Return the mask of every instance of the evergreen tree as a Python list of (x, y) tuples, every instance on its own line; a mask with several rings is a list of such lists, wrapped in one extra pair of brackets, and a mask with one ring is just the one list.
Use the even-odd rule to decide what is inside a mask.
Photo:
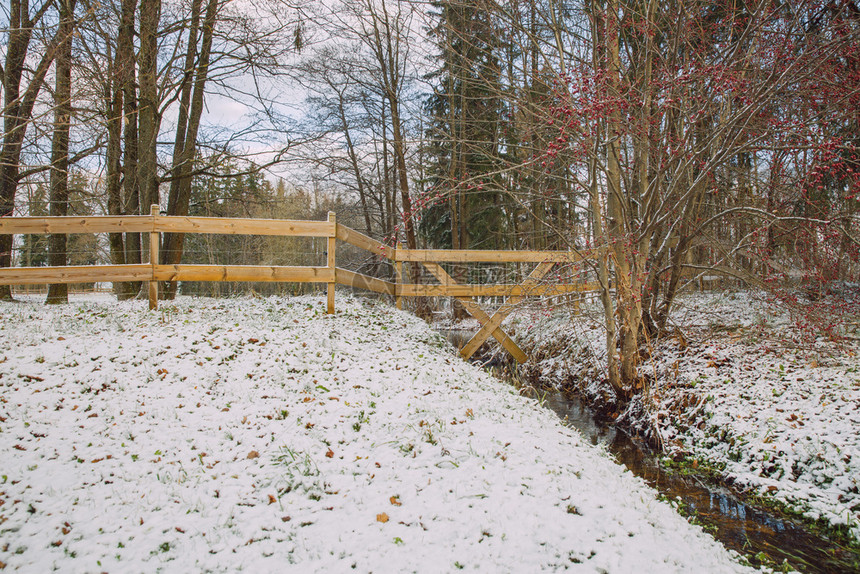
[(429, 31), (439, 54), (440, 68), (429, 76), (435, 91), (427, 99), (426, 106), (430, 119), (425, 150), (428, 158), (426, 185), (430, 207), (423, 216), (421, 229), (430, 244), (458, 249), (473, 247), (493, 248), (504, 244), (504, 216), (499, 195), (500, 184), (498, 175), (501, 165), (502, 119), (504, 115), (501, 81), (500, 54), (502, 33), (496, 26), (491, 12), (479, 2), (464, 2), (457, 0), (439, 0), (434, 2), (436, 25)]
[[(48, 236), (41, 234), (28, 234), (23, 236), (20, 260), (20, 265), (27, 267), (43, 267), (48, 265)], [(41, 183), (36, 185), (34, 191), (28, 196), (28, 214), (36, 217), (49, 215), (48, 194), (46, 187)]]

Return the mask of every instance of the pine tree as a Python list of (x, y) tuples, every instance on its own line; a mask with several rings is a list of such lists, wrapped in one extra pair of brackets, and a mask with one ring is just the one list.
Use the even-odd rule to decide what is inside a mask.
[(505, 218), (500, 205), (498, 171), (502, 164), (500, 146), (504, 108), (502, 97), (500, 55), (502, 35), (489, 11), (479, 2), (462, 2), (458, 0), (440, 0), (433, 3), (437, 24), (429, 33), (436, 44), (441, 67), (428, 77), (434, 84), (434, 93), (427, 98), (426, 107), (431, 119), (427, 135), (426, 151), (428, 158), (427, 193), (433, 205), (423, 216), (422, 231), (430, 244), (457, 249), (473, 247), (493, 248), (503, 244)]

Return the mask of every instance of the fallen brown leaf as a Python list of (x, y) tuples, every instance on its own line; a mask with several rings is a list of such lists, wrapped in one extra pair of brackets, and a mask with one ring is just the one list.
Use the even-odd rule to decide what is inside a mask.
[(389, 516), (385, 513), (379, 513), (381, 514), (377, 514), (376, 519), (377, 522), (385, 523), (389, 521)]

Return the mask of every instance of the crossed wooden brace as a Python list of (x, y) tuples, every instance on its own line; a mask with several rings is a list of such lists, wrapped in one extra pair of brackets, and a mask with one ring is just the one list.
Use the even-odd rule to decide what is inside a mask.
[[(460, 296), (456, 297), (468, 312), (480, 322), (482, 327), (466, 344), (459, 352), (464, 359), (469, 359), (491, 335), (512, 355), (517, 362), (521, 363), (527, 361), (527, 356), (516, 344), (500, 327), (501, 323), (526, 296), (510, 296), (491, 318), (470, 296)], [(553, 268), (555, 262), (542, 262), (535, 268), (523, 282), (521, 286), (534, 286)], [(430, 262), (421, 262), (442, 284), (456, 284), (456, 282), (439, 264)]]

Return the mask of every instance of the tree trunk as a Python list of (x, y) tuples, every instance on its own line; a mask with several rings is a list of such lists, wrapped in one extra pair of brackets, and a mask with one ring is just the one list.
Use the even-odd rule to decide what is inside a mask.
[[(9, 12), (8, 40), (5, 49), (5, 61), (2, 71), (4, 129), (2, 147), (0, 151), (0, 217), (8, 217), (13, 215), (20, 170), (20, 159), (25, 133), (31, 118), (33, 107), (55, 55), (61, 37), (58, 31), (48, 45), (30, 77), (26, 89), (21, 94), (21, 81), (34, 27), (53, 3), (46, 1), (31, 19), (29, 15), (29, 4), (27, 0), (10, 0)], [(0, 267), (11, 267), (13, 235), (2, 234), (0, 238)], [(0, 285), (0, 300), (11, 300), (11, 288), (7, 285)]]
[[(124, 125), (123, 141), (124, 145), (122, 163), (122, 191), (124, 199), (124, 213), (130, 215), (139, 215), (141, 198), (138, 177), (138, 111), (134, 46), (134, 25), (137, 8), (137, 0), (122, 0), (120, 26), (117, 44), (117, 56), (119, 80), (123, 96), (122, 120)], [(141, 233), (126, 233), (125, 242), (125, 261), (129, 264), (138, 264), (142, 262), (141, 243)], [(133, 297), (141, 288), (141, 282), (127, 284), (125, 297)]]
[(157, 138), (159, 130), (160, 120), (158, 105), (157, 66), (157, 42), (162, 0), (140, 0), (140, 44), (138, 60), (139, 76), (139, 106), (138, 113), (139, 135), (139, 152), (138, 177), (140, 188), (141, 209), (147, 211), (150, 205), (159, 204), (159, 198), (157, 166)]
[(392, 243), (396, 244), (398, 240), (396, 233), (396, 215), (397, 205), (396, 198), (391, 180), (390, 154), (388, 148), (386, 101), (383, 97), (381, 104), (381, 122), (382, 132), (381, 136), (382, 150), (382, 181), (383, 193), (385, 201), (385, 210), (383, 214), (384, 230), (384, 236), (392, 238)]
[[(621, 113), (617, 108), (611, 111), (606, 122), (606, 132), (607, 232), (614, 270), (617, 314), (619, 321), (617, 334), (621, 344), (618, 380), (610, 382), (623, 398), (627, 393), (627, 387), (636, 373), (638, 325), (632, 322), (631, 306), (635, 305), (631, 282), (631, 268), (626, 247), (627, 237), (625, 205), (621, 181), (621, 167), (620, 163), (622, 122)], [(607, 87), (610, 97), (618, 98), (620, 94), (620, 29), (619, 6), (617, 0), (610, 0), (607, 5), (605, 38), (606, 49)], [(610, 355), (616, 353), (615, 342), (608, 351)]]
[[(355, 147), (347, 119), (343, 96), (343, 91), (338, 90), (338, 112), (341, 125), (344, 135), (351, 167), (356, 181), (360, 202), (365, 223), (365, 231), (368, 236), (371, 236), (372, 230), (370, 210), (367, 199), (367, 193), (358, 160)], [(337, 89), (337, 86), (332, 86), (333, 89)]]
[[(59, 33), (62, 40), (56, 57), (55, 76), (56, 86), (54, 96), (55, 115), (52, 142), (52, 158), (50, 176), (50, 216), (64, 216), (68, 214), (68, 198), (69, 142), (72, 107), (71, 102), (71, 80), (72, 34), (74, 27), (74, 12), (76, 0), (60, 0), (60, 18)], [(48, 260), (50, 267), (67, 266), (67, 236), (63, 234), (51, 234), (49, 238), (49, 251)], [(68, 302), (68, 285), (64, 283), (49, 285), (46, 304), (60, 304)]]
[[(219, 4), (218, 0), (209, 0), (203, 24), (203, 32), (199, 60), (194, 74), (193, 93), (190, 84), (183, 88), (182, 101), (188, 113), (180, 113), (180, 122), (177, 130), (174, 151), (173, 177), (168, 198), (168, 215), (187, 215), (191, 196), (192, 170), (195, 158), (197, 137), (203, 109), (205, 84), (207, 80), (210, 55)], [(163, 264), (173, 265), (180, 263), (184, 244), (184, 234), (170, 233), (164, 235)], [(186, 66), (192, 66), (197, 42), (200, 0), (195, 0), (193, 12)], [(165, 284), (164, 297), (170, 299), (175, 297), (177, 285), (175, 281)]]
[[(109, 80), (105, 88), (105, 107), (107, 111), (107, 116), (106, 120), (108, 137), (106, 155), (106, 185), (108, 214), (113, 215), (125, 215), (121, 181), (122, 159), (123, 89), (121, 75), (122, 63), (116, 50), (110, 64), (108, 76)], [(111, 264), (116, 265), (124, 265), (126, 261), (123, 233), (108, 233)], [(125, 282), (115, 282), (112, 290), (120, 301), (130, 297), (129, 289), (130, 285)]]

